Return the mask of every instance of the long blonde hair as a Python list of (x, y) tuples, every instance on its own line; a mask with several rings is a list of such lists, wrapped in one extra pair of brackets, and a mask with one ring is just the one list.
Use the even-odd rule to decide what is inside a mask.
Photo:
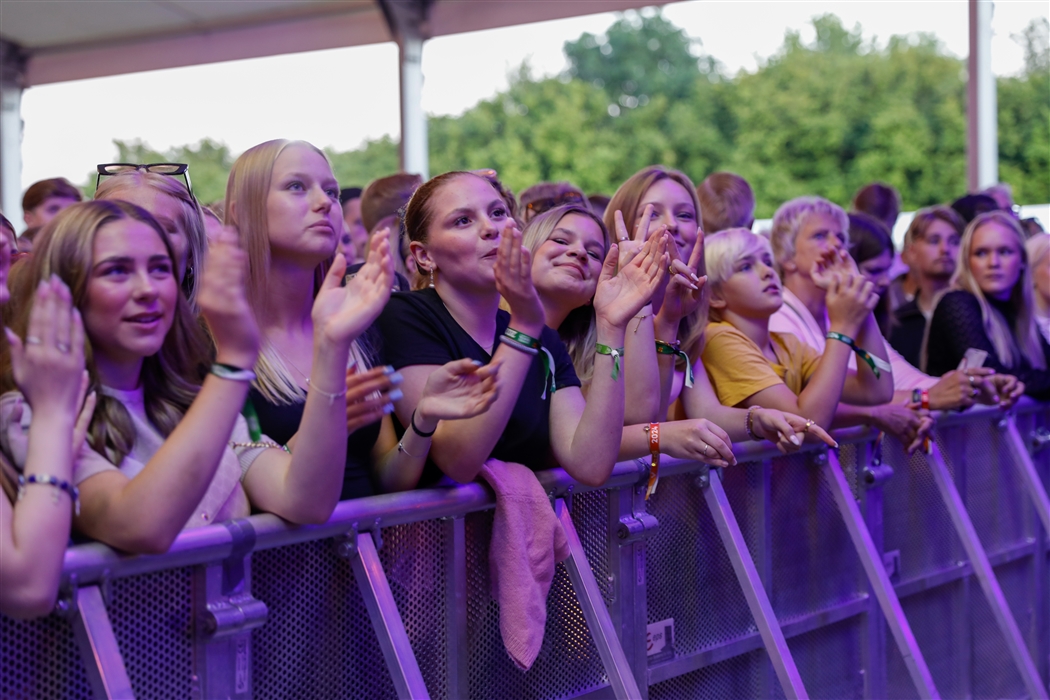
[[(972, 293), (980, 307), (983, 327), (996, 352), (999, 361), (1006, 367), (1014, 367), (1024, 358), (1033, 368), (1044, 370), (1048, 367), (1040, 343), (1040, 334), (1035, 320), (1031, 273), (1023, 233), (1016, 219), (1005, 211), (993, 211), (978, 215), (966, 228), (960, 241), (959, 262), (950, 284), (950, 289), (963, 290)], [(1017, 313), (1014, 327), (1010, 328), (1004, 316), (989, 303), (983, 291), (973, 275), (969, 262), (975, 234), (983, 225), (996, 224), (1012, 233), (1022, 264), (1020, 275), (1013, 288), (1008, 302)]]
[[(174, 254), (169, 240), (161, 227), (145, 209), (119, 200), (94, 200), (70, 206), (48, 223), (38, 235), (27, 273), (24, 289), (31, 290), (54, 273), (69, 287), (74, 304), (83, 315), (93, 263), (94, 242), (98, 231), (107, 224), (123, 220), (134, 220), (144, 223), (157, 233), (174, 265)], [(184, 296), (176, 293), (176, 304), (172, 325), (165, 336), (161, 349), (154, 355), (144, 358), (140, 377), (143, 388), (146, 413), (151, 424), (165, 437), (172, 432), (199, 391), (201, 371), (210, 361), (210, 347)], [(88, 439), (91, 447), (118, 466), (133, 447), (136, 435), (130, 415), (119, 400), (98, 391), (96, 408), (89, 427)], [(24, 337), (32, 307), (32, 295), (26, 294), (19, 302), (11, 325), (16, 333)], [(98, 388), (100, 384), (90, 337), (85, 337), (85, 358), (92, 388)], [(9, 358), (4, 357), (0, 389), (7, 391), (15, 388)]]
[[(225, 223), (238, 229), (241, 245), (247, 254), (249, 266), (246, 283), (248, 300), (257, 318), (268, 303), (267, 279), (271, 260), (267, 207), (267, 202), (274, 165), (281, 153), (289, 146), (306, 146), (328, 160), (324, 152), (307, 142), (282, 139), (276, 139), (256, 145), (244, 152), (233, 164), (227, 184), (225, 204)], [(269, 339), (264, 336), (260, 353), (254, 369), (257, 377), (253, 384), (266, 400), (275, 404), (290, 404), (305, 401), (305, 392), (299, 385), (289, 366), (275, 350)], [(318, 264), (314, 272), (314, 295), (319, 289), (333, 261), (331, 257)], [(351, 347), (350, 355), (363, 369), (369, 365), (368, 357), (358, 340)], [(334, 243), (332, 254), (333, 258), (337, 247)]]
[[(643, 212), (641, 203), (648, 189), (657, 182), (664, 179), (671, 179), (683, 187), (689, 194), (695, 208), (696, 222), (702, 221), (702, 212), (695, 186), (689, 177), (682, 172), (659, 165), (653, 165), (642, 169), (633, 175), (618, 188), (612, 197), (605, 211), (604, 220), (608, 231), (615, 231), (615, 211), (621, 211), (629, 233), (633, 233), (633, 227)], [(702, 292), (701, 302), (695, 312), (681, 320), (678, 331), (678, 338), (681, 342), (681, 346), (693, 364), (697, 363), (703, 348), (704, 333), (708, 320), (708, 294), (706, 290)], [(697, 275), (703, 277), (706, 273), (705, 260), (701, 257)], [(675, 365), (680, 369), (684, 369), (684, 361), (678, 359)]]
[[(557, 330), (569, 353), (577, 375), (583, 384), (588, 385), (593, 375), (597, 332), (593, 305), (588, 304), (572, 310)], [(604, 252), (609, 249), (611, 242), (608, 230), (600, 218), (587, 205), (573, 204), (555, 208), (534, 216), (522, 231), (522, 243), (533, 255), (533, 259), (538, 248), (550, 238), (557, 226), (564, 217), (573, 214), (590, 218), (599, 228), (603, 237)]]

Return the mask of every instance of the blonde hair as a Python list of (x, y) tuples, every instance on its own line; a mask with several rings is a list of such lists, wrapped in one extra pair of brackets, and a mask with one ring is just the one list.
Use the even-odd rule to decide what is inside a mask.
[(202, 209), (199, 203), (182, 182), (175, 177), (138, 170), (131, 170), (107, 178), (101, 181), (95, 192), (94, 199), (101, 200), (120, 199), (120, 192), (132, 188), (152, 188), (170, 197), (178, 203), (179, 211), (177, 223), (185, 233), (188, 245), (187, 268), (184, 279), (180, 281), (182, 289), (190, 303), (192, 308), (196, 309), (196, 299), (200, 284), (200, 272), (207, 245)]
[[(608, 231), (615, 231), (615, 211), (621, 211), (626, 226), (630, 229), (642, 214), (641, 202), (649, 188), (658, 181), (668, 179), (675, 181), (687, 191), (696, 210), (697, 221), (702, 220), (702, 211), (695, 186), (688, 176), (681, 172), (661, 165), (653, 165), (642, 169), (633, 175), (619, 187), (612, 197), (603, 217)], [(701, 355), (708, 316), (708, 294), (706, 290), (702, 292), (701, 302), (696, 311), (681, 320), (678, 331), (678, 337), (681, 341), (681, 346), (694, 365)], [(698, 276), (705, 276), (705, 261), (701, 259), (699, 265)], [(684, 362), (676, 359), (676, 366), (684, 369)]]
[(774, 257), (774, 262), (783, 277), (783, 264), (791, 259), (795, 253), (795, 241), (806, 219), (813, 215), (827, 215), (836, 219), (846, 237), (846, 245), (849, 246), (849, 220), (845, 210), (841, 207), (823, 198), (814, 196), (806, 196), (793, 199), (780, 206), (774, 215), (769, 237)]
[(1028, 238), (1025, 243), (1025, 247), (1028, 258), (1032, 268), (1036, 268), (1040, 265), (1050, 264), (1050, 260), (1046, 260), (1050, 253), (1050, 234), (1046, 233), (1041, 233)]
[[(588, 304), (574, 309), (561, 324), (557, 330), (569, 353), (578, 377), (584, 385), (589, 384), (593, 374), (597, 333), (593, 306)], [(586, 205), (574, 204), (553, 208), (533, 217), (522, 232), (522, 243), (533, 255), (533, 259), (538, 248), (549, 239), (562, 219), (571, 214), (583, 216), (593, 221), (599, 228), (603, 237), (604, 250), (608, 251), (611, 242), (608, 230), (599, 217)]]
[[(93, 262), (94, 243), (98, 232), (104, 225), (123, 220), (134, 220), (144, 223), (157, 233), (174, 265), (174, 254), (169, 240), (161, 227), (145, 209), (119, 200), (95, 200), (69, 206), (42, 229), (26, 275), (26, 287), (31, 289), (54, 273), (69, 287), (74, 304), (83, 314)], [(180, 421), (198, 392), (203, 369), (210, 363), (210, 347), (184, 296), (177, 294), (172, 326), (165, 336), (161, 349), (154, 355), (144, 358), (140, 378), (143, 387), (146, 413), (151, 424), (164, 436), (169, 435)], [(136, 434), (130, 415), (119, 400), (98, 391), (96, 408), (89, 427), (89, 445), (118, 466), (134, 445)], [(11, 325), (17, 334), (25, 336), (32, 305), (31, 295), (21, 300)], [(85, 340), (85, 358), (92, 388), (97, 388), (100, 383), (90, 340), (88, 336)], [(9, 358), (4, 357), (1, 385), (4, 391), (15, 388)]]
[[(1010, 213), (1003, 211), (993, 211), (978, 215), (966, 228), (960, 241), (959, 262), (949, 288), (970, 292), (976, 299), (980, 307), (983, 328), (994, 348), (1000, 363), (1011, 368), (1024, 359), (1034, 368), (1044, 370), (1048, 367), (1041, 348), (1040, 337), (1034, 314), (1033, 286), (1028, 256), (1024, 241), (1024, 236), (1017, 221)], [(983, 291), (974, 277), (969, 263), (975, 234), (982, 227), (989, 224), (996, 224), (1012, 233), (1022, 262), (1022, 269), (1011, 293), (1009, 303), (1017, 313), (1014, 328), (1009, 327), (1003, 315), (989, 303)], [(924, 347), (923, 360), (926, 360)]]
[[(712, 294), (720, 293), (722, 285), (734, 274), (735, 264), (745, 256), (767, 252), (772, 255), (770, 244), (765, 237), (754, 233), (745, 228), (731, 228), (706, 237), (704, 252), (708, 279), (707, 284)], [(709, 312), (710, 318), (715, 321), (723, 320), (722, 310), (712, 307)]]
[(904, 248), (910, 247), (925, 238), (926, 232), (935, 221), (942, 221), (953, 227), (961, 237), (966, 225), (955, 210), (946, 206), (938, 205), (918, 210), (910, 223), (904, 238)]
[(753, 191), (746, 179), (734, 173), (728, 172), (715, 172), (705, 178), (697, 188), (697, 196), (703, 210), (702, 224), (706, 235), (733, 228), (748, 228), (753, 221), (756, 204)]
[[(248, 271), (246, 283), (248, 300), (257, 318), (266, 307), (269, 296), (267, 282), (271, 259), (267, 208), (267, 204), (274, 164), (282, 152), (289, 146), (305, 146), (328, 160), (324, 152), (307, 142), (282, 139), (276, 139), (259, 144), (245, 151), (233, 164), (227, 184), (225, 204), (225, 223), (238, 229), (241, 245), (248, 256)], [(252, 383), (268, 402), (279, 405), (304, 402), (306, 394), (295, 379), (290, 367), (276, 351), (269, 339), (264, 336), (260, 353), (254, 370), (258, 378)], [(319, 290), (331, 264), (330, 258), (318, 264), (314, 272), (314, 295)], [(369, 365), (368, 357), (358, 340), (351, 347), (350, 356), (363, 368)], [(337, 247), (333, 245), (332, 257)]]

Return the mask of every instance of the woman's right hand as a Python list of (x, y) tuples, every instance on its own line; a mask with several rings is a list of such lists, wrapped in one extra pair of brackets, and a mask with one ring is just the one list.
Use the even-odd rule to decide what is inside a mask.
[(660, 452), (674, 457), (702, 462), (717, 467), (725, 467), (735, 465), (737, 461), (732, 451), (732, 441), (724, 430), (715, 424), (705, 419), (690, 419), (660, 423)]
[(531, 271), (531, 256), (528, 250), (522, 246), (522, 234), (515, 225), (508, 225), (501, 234), (495, 269), (495, 279), (497, 290), (510, 307), (511, 325), (514, 329), (538, 338), (545, 324), (545, 313), (532, 280)]
[(197, 299), (198, 303), (216, 344), (216, 361), (244, 369), (252, 369), (258, 356), (261, 340), (260, 330), (246, 295), (247, 255), (240, 247), (236, 228), (225, 227), (211, 244), (204, 262), (201, 284)]
[(874, 427), (896, 437), (905, 447), (908, 454), (912, 453), (920, 446), (933, 427), (933, 422), (927, 412), (910, 408), (904, 404), (889, 403), (873, 407), (871, 415)]
[(393, 261), (387, 229), (382, 229), (370, 238), (366, 261), (357, 274), (345, 286), (341, 286), (346, 268), (346, 258), (337, 252), (332, 265), (315, 299), (311, 312), (314, 328), (315, 338), (346, 347), (370, 326), (380, 314), (389, 299), (394, 278)]
[(428, 378), (416, 410), (417, 425), (424, 431), (432, 430), (439, 420), (469, 419), (480, 414), (489, 408), (499, 395), (498, 375), (499, 363), (483, 365), (466, 358), (447, 363), (432, 372)]
[(39, 415), (68, 415), (71, 425), (78, 414), (83, 397), (82, 382), (85, 365), (84, 347), (85, 343), (83, 323), (79, 312), (73, 305), (70, 291), (56, 275), (38, 285), (30, 314), (25, 341), (9, 329), (5, 329), (10, 348), (13, 379), (31, 408)]
[(820, 426), (815, 423), (795, 414), (759, 407), (752, 412), (752, 432), (757, 436), (775, 444), (780, 451), (785, 454), (799, 450), (808, 434), (832, 447), (838, 447), (838, 443)]

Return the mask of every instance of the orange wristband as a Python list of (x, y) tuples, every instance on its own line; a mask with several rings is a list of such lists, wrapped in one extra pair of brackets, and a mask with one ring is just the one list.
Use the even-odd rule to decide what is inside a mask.
[(654, 493), (659, 479), (660, 443), (660, 423), (650, 423), (645, 429), (648, 435), (651, 457), (650, 472), (649, 479), (646, 491), (646, 501)]

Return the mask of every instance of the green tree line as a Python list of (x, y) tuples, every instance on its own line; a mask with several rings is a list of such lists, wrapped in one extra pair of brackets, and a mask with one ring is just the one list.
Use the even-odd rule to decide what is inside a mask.
[[(781, 47), (755, 71), (730, 76), (714, 57), (698, 55), (697, 42), (658, 13), (626, 13), (602, 35), (585, 34), (563, 46), (570, 68), (561, 76), (533, 79), (526, 63), (518, 69), (507, 90), (459, 115), (429, 119), (430, 172), (493, 167), (515, 192), (543, 180), (570, 180), (586, 191), (611, 194), (627, 177), (648, 164), (660, 163), (683, 170), (697, 181), (716, 170), (733, 170), (750, 180), (756, 192), (759, 218), (770, 216), (781, 202), (803, 194), (818, 194), (843, 204), (864, 183), (879, 179), (899, 188), (907, 209), (955, 199), (966, 191), (966, 63), (949, 55), (933, 36), (892, 37), (883, 47), (862, 40), (860, 28), (846, 29), (834, 14), (813, 19), (817, 39), (808, 44), (789, 30)], [(998, 79), (1000, 176), (1013, 186), (1017, 202), (1050, 202), (1050, 57), (1046, 48), (1050, 25), (1034, 21), (1020, 37), (1027, 58), (1021, 75)], [(224, 145), (208, 140), (156, 154), (141, 143), (116, 142), (120, 158), (143, 163), (152, 157), (190, 163), (194, 189), (202, 201), (221, 200), (232, 155)], [(359, 185), (398, 169), (398, 141), (385, 136), (349, 152), (328, 151), (337, 177), (344, 186)]]

